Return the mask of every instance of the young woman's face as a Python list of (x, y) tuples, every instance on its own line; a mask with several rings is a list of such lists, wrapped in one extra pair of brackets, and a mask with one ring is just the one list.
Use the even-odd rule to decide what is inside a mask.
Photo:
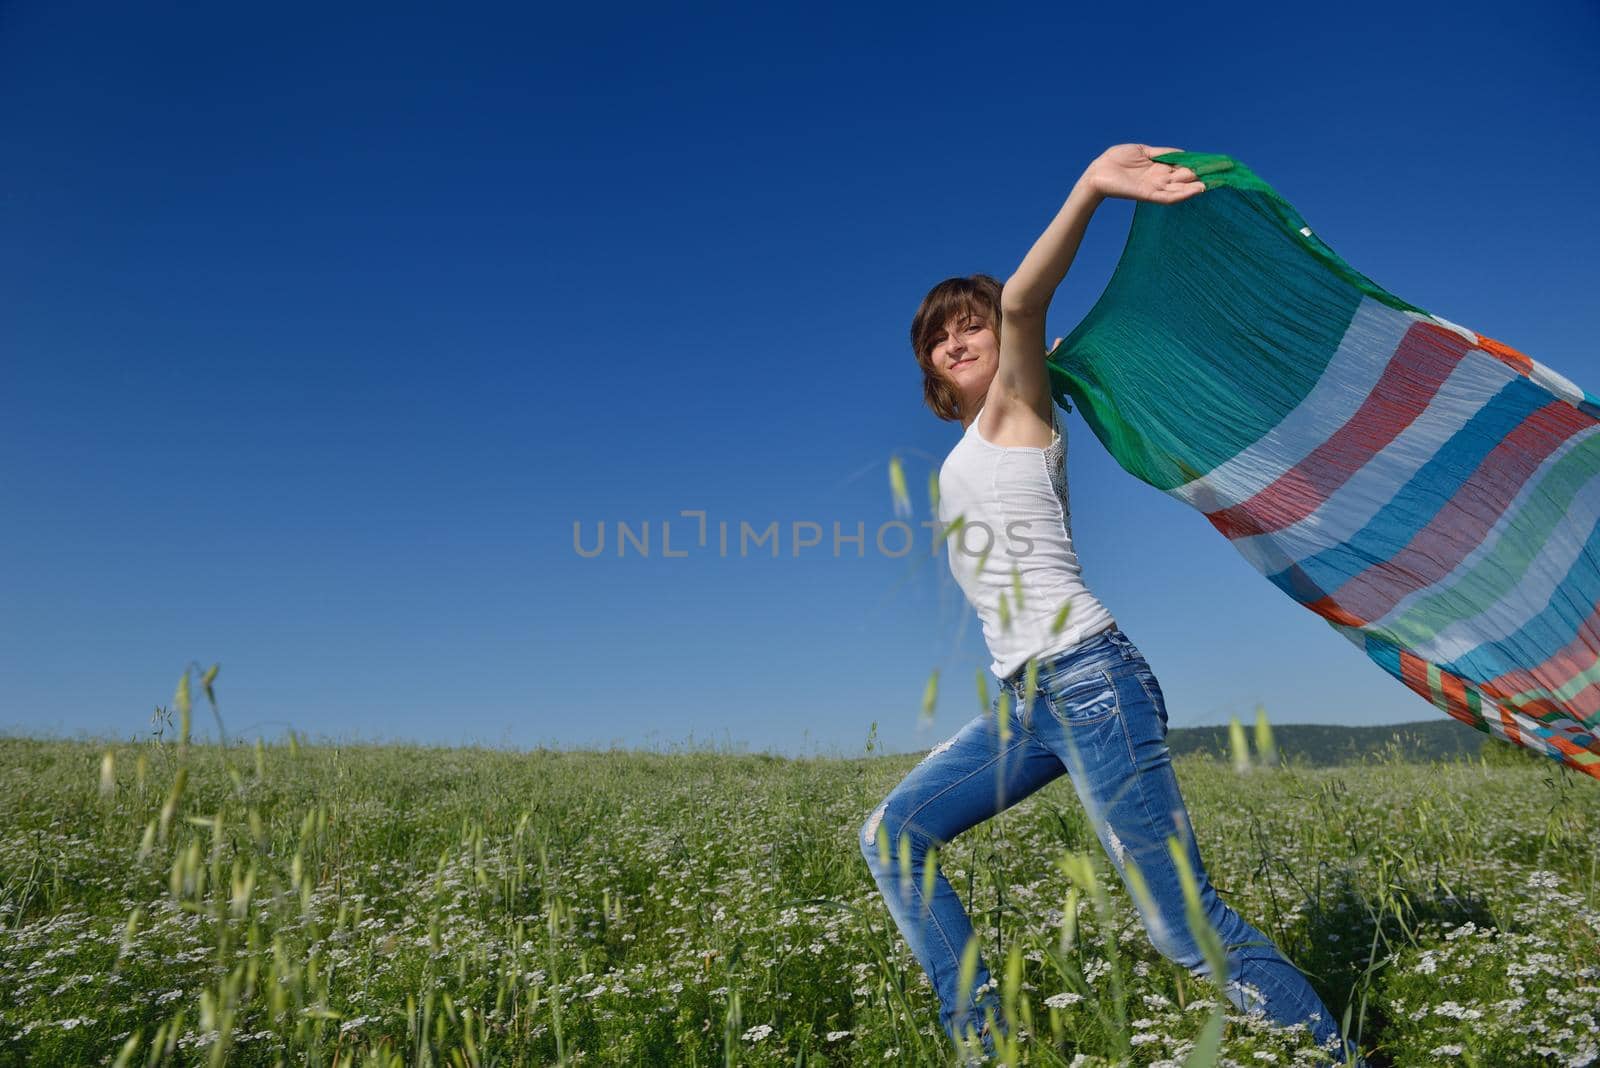
[(941, 374), (950, 380), (963, 400), (963, 410), (971, 410), (968, 402), (984, 396), (998, 368), (999, 342), (993, 328), (982, 318), (976, 316), (966, 317), (959, 315), (952, 318), (934, 337), (931, 361)]

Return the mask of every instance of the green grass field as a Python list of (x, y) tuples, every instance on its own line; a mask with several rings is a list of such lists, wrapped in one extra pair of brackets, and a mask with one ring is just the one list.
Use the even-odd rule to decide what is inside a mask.
[[(945, 1064), (951, 1059), (931, 989), (890, 922), (855, 843), (864, 817), (919, 757), (793, 760), (713, 751), (658, 753), (315, 746), (179, 744), (170, 738), (114, 744), (0, 738), (0, 1059), (9, 1064)], [(1600, 784), (1541, 759), (1234, 770), (1230, 763), (1190, 753), (1176, 762), (1212, 879), (1234, 908), (1275, 938), (1379, 1064), (1590, 1065), (1600, 1042)], [(1213, 988), (1155, 955), (1064, 778), (949, 845), (941, 862), (971, 911), (1017, 1027), (1013, 1064), (1320, 1064), (1302, 1034), (1236, 1014)], [(1069, 879), (1075, 855), (1093, 864)]]

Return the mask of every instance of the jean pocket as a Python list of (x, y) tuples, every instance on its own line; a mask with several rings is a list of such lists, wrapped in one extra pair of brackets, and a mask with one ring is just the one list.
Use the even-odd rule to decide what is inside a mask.
[(1088, 726), (1108, 719), (1119, 711), (1117, 692), (1108, 673), (1101, 669), (1096, 669), (1058, 685), (1048, 687), (1043, 694), (1047, 706), (1055, 719), (1067, 726)]
[(1127, 701), (1137, 701), (1142, 697), (1156, 713), (1159, 719), (1163, 736), (1166, 732), (1168, 719), (1163, 693), (1154, 673), (1144, 659), (1140, 658), (1128, 663), (1119, 674), (1140, 686), (1128, 696)]

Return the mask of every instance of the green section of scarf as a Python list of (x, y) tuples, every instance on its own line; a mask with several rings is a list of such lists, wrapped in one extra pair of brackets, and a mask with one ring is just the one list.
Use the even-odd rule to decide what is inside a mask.
[(1137, 203), (1126, 245), (1105, 291), (1079, 324), (1046, 356), (1054, 398), (1070, 411), (1074, 401), (1097, 436), (1125, 469), (1164, 491), (1207, 473), (1273, 428), (1317, 382), (1364, 297), (1394, 308), (1428, 314), (1387, 292), (1350, 266), (1320, 239), (1286, 200), (1245, 165), (1225, 155), (1181, 151), (1157, 157), (1158, 161), (1192, 168), (1206, 184), (1206, 191), (1175, 204)]

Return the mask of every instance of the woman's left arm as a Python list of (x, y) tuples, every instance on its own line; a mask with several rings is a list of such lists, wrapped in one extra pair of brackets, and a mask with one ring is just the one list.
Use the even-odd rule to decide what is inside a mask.
[(1181, 150), (1125, 143), (1105, 150), (1079, 177), (1059, 212), (1002, 288), (1002, 313), (1042, 317), (1073, 260), (1096, 206), (1107, 196), (1172, 204), (1204, 191), (1205, 186), (1191, 169), (1154, 162), (1152, 157)]
[(1111, 147), (1092, 163), (1074, 185), (1064, 205), (1002, 289), (999, 365), (993, 386), (1004, 396), (1021, 399), (1037, 412), (1047, 411), (1049, 385), (1043, 342), (1048, 305), (1071, 264), (1095, 208), (1108, 196), (1170, 204), (1202, 192), (1205, 188), (1192, 169), (1154, 162), (1151, 157), (1179, 150), (1130, 144)]
[(1043, 317), (1056, 290), (1070, 267), (1092, 215), (1104, 197), (1093, 180), (1092, 166), (1074, 184), (1067, 199), (1042, 235), (1036, 241), (1012, 275), (1004, 284), (1002, 292), (1002, 313), (1008, 317)]

